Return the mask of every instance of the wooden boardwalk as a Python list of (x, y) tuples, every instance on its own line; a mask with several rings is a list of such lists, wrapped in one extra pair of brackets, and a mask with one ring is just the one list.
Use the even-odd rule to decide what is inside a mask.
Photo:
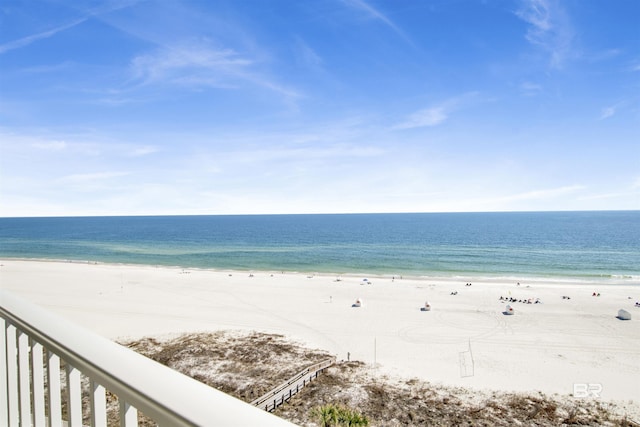
[(303, 370), (285, 382), (282, 383), (267, 393), (251, 402), (251, 404), (266, 411), (271, 412), (281, 405), (288, 401), (304, 387), (326, 369), (335, 363), (337, 358), (333, 357), (307, 367)]

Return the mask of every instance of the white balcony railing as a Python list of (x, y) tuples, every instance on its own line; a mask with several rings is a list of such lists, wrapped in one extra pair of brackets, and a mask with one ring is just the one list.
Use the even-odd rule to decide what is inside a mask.
[[(0, 343), (0, 426), (83, 427), (83, 414), (89, 413), (90, 425), (96, 427), (107, 427), (106, 390), (117, 396), (119, 404), (119, 425), (127, 427), (138, 425), (138, 410), (161, 426), (292, 426), (293, 424), (197, 381), (65, 320), (0, 289), (0, 325), (2, 332)], [(83, 407), (81, 381), (83, 376), (89, 379), (88, 407)], [(62, 376), (66, 384), (61, 384), (61, 365), (64, 372)], [(63, 420), (63, 400), (65, 416)]]

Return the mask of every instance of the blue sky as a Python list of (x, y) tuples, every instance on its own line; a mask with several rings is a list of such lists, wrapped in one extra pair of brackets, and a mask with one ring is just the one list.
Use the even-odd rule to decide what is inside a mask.
[(0, 3), (0, 216), (384, 212), (508, 211), (640, 209), (640, 2), (633, 0), (527, 0), (517, 1), (395, 0), (63, 1), (6, 1)]

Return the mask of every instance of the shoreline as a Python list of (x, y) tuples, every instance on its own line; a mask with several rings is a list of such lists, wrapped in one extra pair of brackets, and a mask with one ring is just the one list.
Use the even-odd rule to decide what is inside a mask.
[[(523, 277), (520, 284), (483, 278), (391, 277), (375, 276), (218, 270), (127, 264), (22, 260), (1, 258), (0, 287), (111, 339), (167, 336), (187, 332), (226, 330), (252, 330), (283, 335), (294, 341), (335, 354), (339, 359), (364, 361), (382, 374), (407, 378), (416, 377), (437, 384), (474, 389), (512, 391), (539, 391), (550, 394), (571, 395), (575, 384), (602, 384), (602, 399), (640, 402), (640, 385), (632, 378), (640, 378), (640, 309), (633, 306), (640, 296), (637, 284), (608, 284), (585, 282), (536, 282)], [(517, 312), (514, 316), (502, 315), (506, 302), (498, 300), (500, 296), (524, 300), (539, 298), (543, 304), (511, 303)], [(464, 375), (460, 360), (472, 356), (473, 375)], [(621, 321), (614, 316), (621, 307), (632, 313), (632, 321)], [(419, 311), (427, 300), (433, 306), (430, 312)], [(358, 297), (364, 300), (362, 308), (351, 307)]]
[(218, 273), (255, 274), (290, 274), (295, 275), (355, 278), (371, 278), (384, 280), (391, 279), (453, 281), (473, 281), (488, 284), (500, 284), (527, 283), (539, 285), (543, 283), (555, 285), (592, 285), (615, 286), (640, 286), (640, 275), (573, 276), (569, 275), (509, 275), (470, 273), (455, 272), (450, 275), (441, 275), (429, 273), (425, 274), (405, 274), (383, 273), (318, 271), (240, 269), (209, 267), (201, 267), (160, 264), (130, 263), (72, 259), (13, 257), (0, 257), (0, 263), (7, 261), (54, 263), (90, 265), (101, 265), (119, 267), (144, 267), (162, 268), (174, 270), (188, 270)]

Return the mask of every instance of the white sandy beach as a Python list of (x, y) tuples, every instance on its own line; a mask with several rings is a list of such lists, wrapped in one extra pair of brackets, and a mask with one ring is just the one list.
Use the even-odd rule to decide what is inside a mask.
[[(157, 267), (59, 262), (0, 260), (0, 287), (111, 339), (170, 334), (185, 332), (240, 329), (282, 334), (296, 341), (331, 352), (341, 359), (359, 360), (376, 365), (380, 372), (423, 379), (433, 383), (484, 389), (572, 394), (576, 383), (601, 384), (601, 399), (640, 403), (640, 309), (633, 305), (640, 300), (640, 283), (617, 285), (535, 282), (501, 283), (463, 279), (367, 277), (342, 277), (273, 272), (230, 272)], [(499, 301), (500, 296), (521, 299), (540, 299), (541, 304), (511, 303), (516, 315), (503, 315), (506, 303)], [(621, 307), (632, 313), (632, 321), (621, 321), (615, 317)], [(365, 302), (361, 308), (351, 307), (358, 296)], [(420, 311), (426, 300), (430, 302), (432, 311)]]

